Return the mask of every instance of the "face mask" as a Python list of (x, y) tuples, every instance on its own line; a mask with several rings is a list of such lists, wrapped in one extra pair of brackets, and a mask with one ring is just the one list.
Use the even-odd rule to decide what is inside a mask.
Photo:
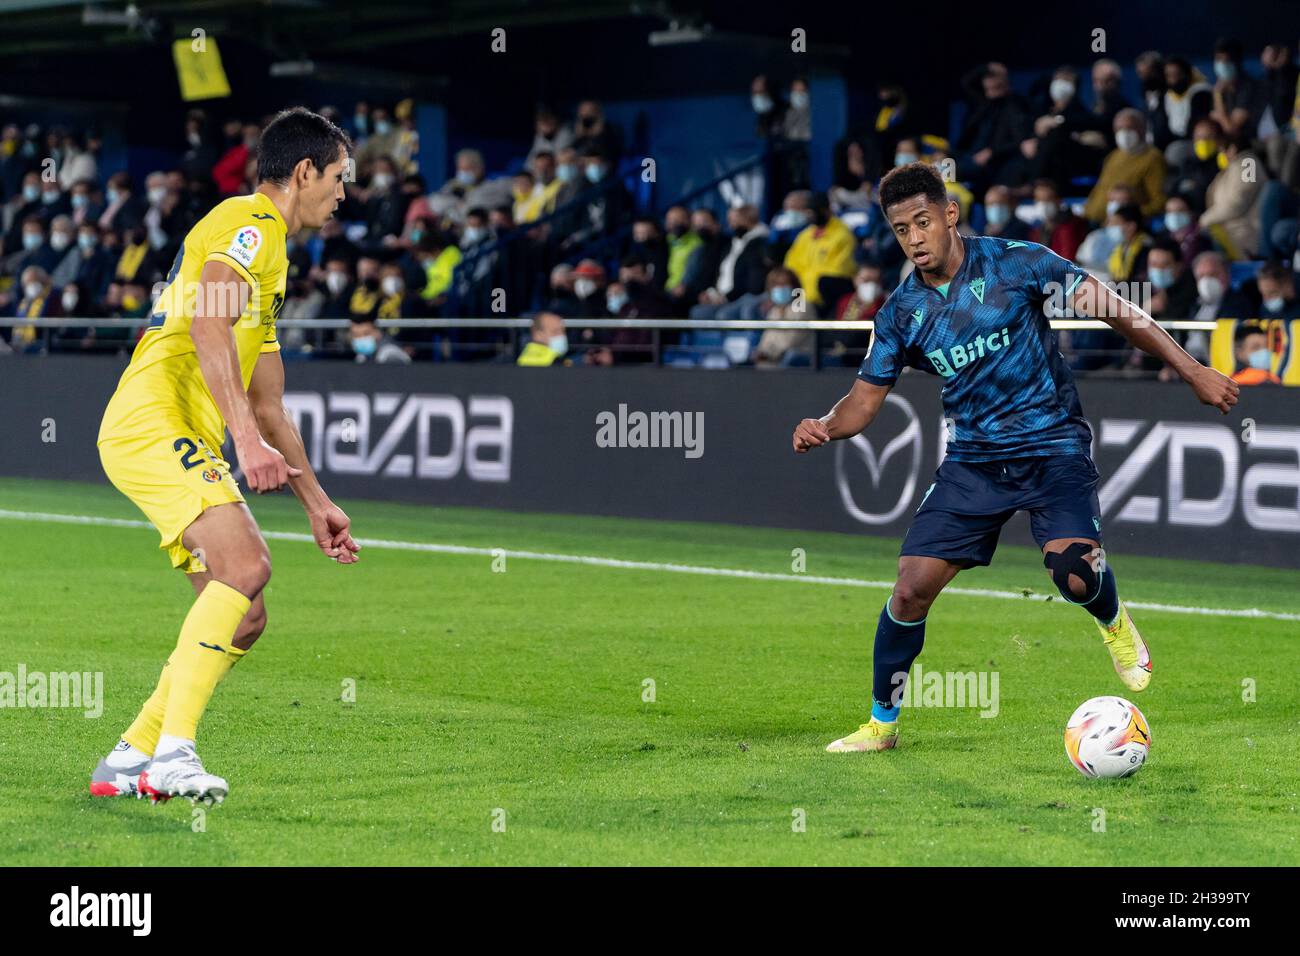
[(617, 314), (628, 301), (628, 296), (624, 294), (615, 294), (607, 296), (606, 300), (607, 310), (613, 314)]
[(574, 285), (574, 291), (578, 298), (585, 299), (591, 296), (596, 290), (596, 284), (593, 279), (582, 277), (575, 280)]
[(424, 234), (422, 230), (418, 229), (413, 229), (410, 234), (410, 241), (414, 244), (418, 244), (422, 239)]
[(569, 349), (569, 345), (567, 335), (563, 334), (550, 337), (547, 341), (547, 347), (552, 351), (559, 355), (563, 355), (567, 353)]
[(1044, 200), (1035, 203), (1035, 215), (1038, 220), (1043, 222), (1054, 221), (1059, 211), (1059, 206), (1055, 203)]
[(1008, 206), (997, 204), (999, 205), (991, 205), (986, 207), (986, 217), (989, 224), (995, 226), (1003, 225), (1010, 220), (1010, 210)]
[(1194, 140), (1194, 153), (1199, 160), (1206, 162), (1212, 159), (1215, 155), (1217, 151), (1217, 145), (1214, 140), (1200, 139)]
[(1281, 297), (1272, 297), (1267, 299), (1263, 300), (1263, 306), (1266, 311), (1271, 312), (1279, 312), (1285, 307), (1285, 299)]
[(1121, 129), (1115, 133), (1116, 144), (1120, 149), (1129, 152), (1135, 151), (1141, 142), (1141, 139), (1137, 131), (1130, 129)]
[(458, 169), (456, 173), (456, 181), (462, 185), (469, 186), (473, 185), (476, 181), (476, 177), (472, 170)]
[(385, 276), (381, 282), (381, 290), (385, 296), (394, 296), (400, 294), (402, 289), (401, 280), (395, 276)]
[(872, 281), (857, 284), (856, 290), (859, 298), (863, 303), (870, 303), (874, 301), (880, 293), (881, 288), (879, 283)]
[(43, 203), (49, 205), (58, 201), (60, 197), (60, 193), (57, 191), (43, 191), (41, 197)]
[(36, 233), (24, 233), (22, 241), (24, 250), (31, 251), (39, 248), (43, 242), (43, 238), (42, 234)]
[(683, 224), (678, 224), (670, 228), (669, 231), (670, 236), (680, 239), (686, 235), (689, 230), (688, 226)]
[(753, 109), (756, 113), (763, 114), (771, 111), (774, 105), (772, 99), (766, 94), (751, 94), (751, 104)]
[(1149, 274), (1152, 284), (1159, 289), (1166, 289), (1172, 286), (1174, 282), (1174, 274), (1172, 269), (1150, 268)]
[(201, 143), (201, 137), (197, 132), (192, 132), (187, 135), (187, 141), (191, 147), (197, 148)]
[(95, 235), (87, 233), (78, 234), (77, 244), (82, 250), (89, 251), (93, 250), (97, 244), (97, 239)]
[(1167, 229), (1171, 232), (1178, 232), (1190, 225), (1191, 218), (1189, 213), (1180, 211), (1166, 213), (1165, 218), (1165, 224)]
[(354, 350), (358, 355), (367, 356), (373, 356), (377, 350), (377, 339), (372, 336), (354, 338), (352, 344)]
[(375, 173), (372, 178), (372, 185), (376, 190), (385, 191), (391, 187), (393, 180), (392, 175), (387, 173)]
[(896, 152), (894, 159), (895, 166), (900, 166), (909, 164), (918, 161), (918, 155), (910, 152)]
[(375, 133), (379, 136), (384, 136), (388, 134), (392, 131), (392, 123), (386, 120), (381, 120), (376, 122), (375, 127)]
[(105, 191), (107, 200), (110, 205), (118, 202), (121, 197), (120, 192), (116, 189), (111, 187)]
[(792, 300), (792, 295), (793, 291), (791, 287), (783, 286), (777, 286), (770, 289), (770, 298), (773, 304), (781, 306), (788, 305)]
[(149, 203), (155, 206), (159, 205), (165, 199), (167, 192), (165, 187), (158, 187), (149, 189), (147, 194)]
[(79, 298), (77, 292), (74, 290), (64, 292), (61, 298), (62, 307), (65, 313), (70, 313), (77, 308)]
[(472, 226), (464, 228), (463, 235), (463, 243), (466, 245), (472, 245), (482, 241), (487, 231), (482, 227)]
[(1121, 205), (1119, 201), (1115, 200), (1109, 200), (1106, 205), (1106, 210), (1107, 216), (1113, 215)]
[(1215, 75), (1218, 80), (1230, 81), (1234, 79), (1236, 75), (1236, 65), (1230, 61), (1215, 61), (1213, 66)]
[(367, 127), (367, 114), (356, 114), (353, 121), (354, 127), (358, 133), (364, 133)]
[(1271, 370), (1271, 353), (1268, 348), (1253, 350), (1248, 357), (1248, 365), (1252, 368), (1263, 370)]
[(71, 235), (64, 232), (55, 232), (51, 234), (50, 243), (52, 248), (57, 252), (61, 252), (69, 247), (71, 243)]
[(328, 272), (325, 278), (326, 286), (332, 295), (337, 296), (343, 292), (348, 283), (347, 275), (342, 272)]
[(810, 94), (805, 91), (792, 91), (790, 95), (790, 102), (792, 107), (800, 110), (807, 109), (810, 105)]
[(577, 176), (577, 170), (574, 164), (561, 164), (556, 167), (556, 177), (562, 182), (566, 183), (574, 181)]
[(86, 194), (73, 194), (70, 200), (72, 209), (77, 210), (84, 208), (88, 206), (89, 198)]
[(32, 300), (40, 297), (44, 290), (43, 285), (37, 282), (30, 282), (23, 285), (24, 292), (27, 299)]
[(598, 183), (604, 178), (604, 170), (602, 166), (598, 164), (593, 163), (587, 165), (584, 170), (587, 180), (593, 183)]
[(1113, 243), (1119, 243), (1123, 241), (1124, 237), (1123, 227), (1120, 225), (1109, 225), (1105, 227), (1105, 233), (1108, 239)]
[(1067, 80), (1058, 79), (1051, 82), (1049, 88), (1049, 92), (1050, 96), (1054, 102), (1064, 101), (1070, 99), (1074, 94), (1076, 89), (1075, 84)]
[(1197, 280), (1198, 295), (1203, 302), (1218, 302), (1224, 294), (1224, 285), (1217, 276), (1203, 276)]
[(25, 201), (29, 203), (37, 201), (41, 196), (41, 190), (39, 186), (31, 185), (23, 186), (23, 197)]

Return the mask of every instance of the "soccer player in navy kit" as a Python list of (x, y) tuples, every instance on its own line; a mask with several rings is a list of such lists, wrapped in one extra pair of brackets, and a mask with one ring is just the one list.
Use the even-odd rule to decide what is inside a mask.
[(873, 653), (873, 704), (870, 722), (826, 747), (831, 753), (885, 750), (896, 746), (902, 684), (922, 646), (930, 604), (961, 569), (989, 564), (1002, 526), (1018, 509), (1027, 511), (1048, 572), (1067, 601), (1080, 605), (1095, 618), (1120, 679), (1130, 690), (1141, 691), (1150, 683), (1151, 655), (1118, 596), (1114, 574), (1102, 551), (1097, 469), (1090, 458), (1091, 431), (1047, 315), (1047, 304), (1104, 320), (1134, 346), (1173, 367), (1201, 401), (1226, 413), (1237, 402), (1238, 386), (1226, 376), (1197, 362), (1142, 310), (1069, 261), (1039, 244), (988, 237), (961, 238), (956, 229), (960, 212), (935, 168), (916, 162), (892, 170), (881, 182), (879, 201), (899, 243), (915, 268), (877, 312), (871, 344), (851, 391), (823, 418), (801, 420), (792, 438), (798, 454), (867, 429), (905, 365), (939, 375), (949, 433), (945, 457), (904, 538), (895, 587), (879, 618)]

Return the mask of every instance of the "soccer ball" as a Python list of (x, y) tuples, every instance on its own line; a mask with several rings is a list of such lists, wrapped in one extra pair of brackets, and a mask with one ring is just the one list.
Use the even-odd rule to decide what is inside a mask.
[(1079, 706), (1069, 720), (1064, 735), (1066, 754), (1075, 768), (1088, 777), (1117, 778), (1130, 776), (1144, 765), (1150, 748), (1151, 738), (1148, 721), (1134, 704), (1118, 696), (1102, 696), (1090, 699)]

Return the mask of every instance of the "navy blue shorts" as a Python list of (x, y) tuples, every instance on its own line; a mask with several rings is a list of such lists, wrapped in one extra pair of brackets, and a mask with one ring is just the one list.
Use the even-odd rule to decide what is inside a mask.
[(1071, 455), (1008, 459), (996, 462), (963, 462), (945, 458), (915, 515), (901, 547), (901, 555), (938, 557), (965, 566), (985, 566), (990, 563), (1003, 525), (1019, 510), (1029, 511), (1032, 536), (1040, 548), (1050, 540), (1064, 538), (1085, 538), (1101, 542), (1100, 509), (1098, 494), (1099, 474), (1089, 455)]

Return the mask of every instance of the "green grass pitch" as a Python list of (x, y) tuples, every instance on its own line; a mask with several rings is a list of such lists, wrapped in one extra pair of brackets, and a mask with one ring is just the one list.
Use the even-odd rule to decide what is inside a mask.
[[(921, 665), (927, 670), (999, 672), (1000, 713), (986, 720), (970, 707), (905, 709), (899, 749), (887, 754), (827, 755), (822, 747), (866, 719), (873, 624), (886, 593), (882, 589), (633, 570), (507, 557), (501, 573), (491, 557), (367, 548), (356, 567), (336, 567), (305, 542), (271, 540), (275, 572), (267, 597), (270, 623), (264, 638), (218, 690), (199, 732), (200, 753), (233, 787), (227, 803), (197, 818), (189, 803), (89, 799), (87, 776), (149, 693), (192, 598), (180, 572), (170, 572), (152, 529), (64, 524), (0, 517), (6, 548), (0, 580), (0, 671), (103, 671), (104, 716), (92, 720), (71, 709), (0, 709), (0, 838), (4, 862), (17, 865), (736, 864), (863, 865), (907, 864), (1282, 865), (1299, 860), (1300, 623), (1135, 610), (1154, 655), (1153, 687), (1134, 698), (1151, 722), (1154, 749), (1145, 769), (1127, 781), (1086, 780), (1066, 762), (1060, 733), (1074, 707), (1095, 694), (1125, 694), (1087, 614), (1061, 603), (945, 594), (932, 611)], [(805, 549), (808, 574), (891, 580), (898, 542), (870, 537), (344, 501), (358, 537), (572, 554), (791, 573), (791, 549)], [(1300, 612), (1294, 572), (1130, 557), (1109, 542), (1124, 598), (1177, 605)], [(0, 509), (140, 519), (132, 505), (106, 485), (0, 479)], [(1006, 547), (991, 568), (959, 575), (956, 586), (1051, 591), (1035, 552)], [(265, 531), (307, 531), (295, 501), (282, 495), (250, 502)], [(355, 703), (343, 701), (345, 680), (355, 681)], [(643, 701), (644, 680), (654, 680), (654, 701)]]

